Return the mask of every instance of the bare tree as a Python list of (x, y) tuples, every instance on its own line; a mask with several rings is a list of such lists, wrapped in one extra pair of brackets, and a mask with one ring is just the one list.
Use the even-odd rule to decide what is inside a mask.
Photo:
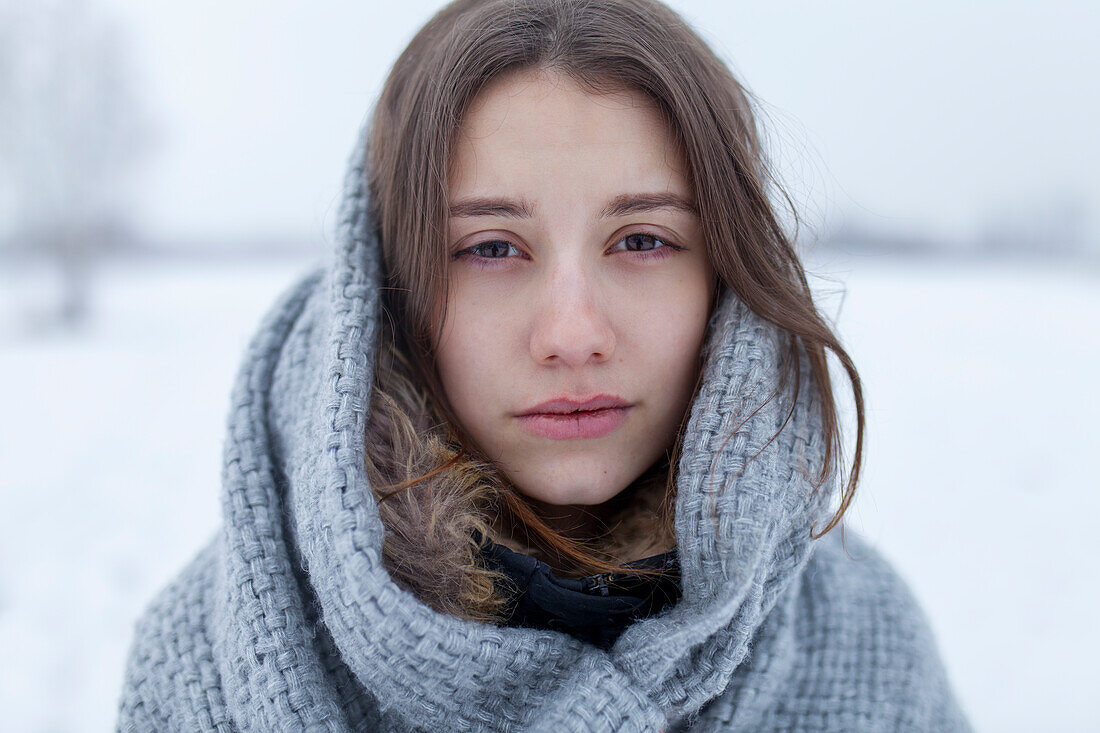
[(87, 312), (91, 260), (117, 242), (119, 232), (125, 229), (130, 190), (126, 178), (149, 145), (151, 128), (142, 99), (137, 95), (122, 27), (83, 0), (0, 0), (0, 178), (6, 179), (12, 220), (7, 227), (11, 240), (53, 258), (61, 268), (63, 284), (59, 316), (66, 325), (80, 321)]

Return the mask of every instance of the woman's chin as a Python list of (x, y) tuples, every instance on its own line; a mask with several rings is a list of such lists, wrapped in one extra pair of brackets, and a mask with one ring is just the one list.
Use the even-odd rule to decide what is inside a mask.
[(509, 477), (519, 492), (536, 503), (549, 507), (595, 507), (611, 500), (621, 493), (633, 480), (634, 476), (623, 473), (621, 465), (610, 464), (606, 466), (588, 466), (575, 472), (558, 471), (531, 472), (532, 481)]

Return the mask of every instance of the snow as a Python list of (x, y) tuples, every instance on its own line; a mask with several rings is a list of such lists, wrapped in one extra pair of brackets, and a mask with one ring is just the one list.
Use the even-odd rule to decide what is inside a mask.
[[(833, 280), (813, 280), (864, 378), (868, 420), (865, 476), (848, 523), (876, 544), (906, 578), (927, 613), (960, 700), (978, 731), (1100, 730), (1100, 711), (1089, 702), (1100, 635), (1092, 619), (1099, 601), (1094, 564), (1100, 556), (1100, 490), (1096, 476), (1100, 297), (1100, 272), (1081, 267), (1015, 266), (886, 260), (813, 265)], [(0, 270), (0, 555), (0, 703), (7, 729), (31, 732), (112, 729), (133, 622), (146, 604), (218, 527), (221, 444), (231, 383), (246, 342), (274, 298), (314, 264), (304, 258), (275, 261), (117, 263), (101, 268), (94, 285), (95, 319), (83, 331), (26, 333), (15, 328), (25, 307), (16, 294), (39, 293), (49, 286), (45, 274)]]

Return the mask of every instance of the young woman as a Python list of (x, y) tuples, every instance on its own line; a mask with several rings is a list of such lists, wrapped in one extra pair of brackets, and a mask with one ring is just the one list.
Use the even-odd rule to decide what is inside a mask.
[[(862, 440), (862, 401), (856, 368), (814, 306), (801, 265), (773, 207), (776, 198), (747, 96), (729, 71), (673, 12), (652, 0), (461, 0), (439, 11), (397, 60), (352, 160), (334, 263), (303, 281), (277, 304), (253, 342), (237, 383), (225, 452), (223, 532), (149, 608), (137, 631), (121, 705), (122, 730), (526, 730), (571, 731), (741, 730), (966, 730), (920, 611), (904, 586), (871, 549), (835, 530), (857, 484)], [(845, 472), (827, 353), (835, 355), (854, 391), (858, 420), (853, 463)]]

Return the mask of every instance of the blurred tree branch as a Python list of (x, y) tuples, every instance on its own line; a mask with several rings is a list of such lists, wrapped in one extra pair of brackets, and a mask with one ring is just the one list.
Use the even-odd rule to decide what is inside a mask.
[(137, 94), (124, 29), (85, 0), (38, 0), (34, 3), (0, 0), (0, 181), (7, 190), (10, 212), (0, 222), (0, 236), (6, 235), (12, 247), (27, 249), (55, 260), (62, 271), (63, 285), (58, 315), (66, 325), (82, 321), (88, 309), (90, 268), (93, 259), (125, 244), (131, 218), (129, 175), (151, 148), (152, 127), (144, 100)]

